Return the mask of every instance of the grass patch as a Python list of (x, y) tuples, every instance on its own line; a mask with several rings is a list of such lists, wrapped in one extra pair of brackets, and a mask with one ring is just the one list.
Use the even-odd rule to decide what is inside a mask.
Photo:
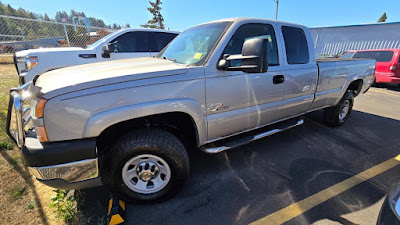
[(35, 208), (37, 204), (36, 201), (31, 200), (27, 205), (25, 209), (27, 210), (31, 210)]
[(50, 206), (50, 208), (55, 208), (54, 212), (57, 213), (58, 217), (62, 219), (67, 223), (69, 224), (73, 223), (75, 224), (78, 218), (78, 211), (77, 213), (78, 202), (77, 195), (75, 195), (75, 191), (65, 190), (53, 190), (56, 194), (56, 196), (51, 199), (53, 203)]
[(24, 185), (20, 184), (17, 184), (17, 185), (12, 188), (11, 187), (10, 194), (11, 198), (16, 199), (21, 197), (26, 194), (27, 189)]
[(8, 65), (0, 65), (0, 129), (0, 150), (5, 149), (12, 149), (12, 142), (7, 135), (5, 131), (7, 115), (9, 96), (9, 92), (10, 88), (18, 86), (18, 78), (15, 67), (12, 63)]
[(11, 54), (1, 54), (0, 57), (0, 64), (13, 64), (13, 55)]
[(1, 140), (0, 143), (0, 150), (11, 150), (13, 147), (14, 146), (12, 142), (11, 144), (11, 141), (7, 140)]
[(5, 131), (9, 94), (9, 89), (18, 86), (18, 78), (14, 64), (1, 64), (6, 61), (6, 57), (0, 55), (0, 213), (0, 224), (45, 224), (49, 225), (56, 224), (66, 224), (66, 222), (58, 217), (49, 206), (52, 202), (50, 198), (54, 197), (54, 189), (44, 185), (35, 180), (24, 164), (19, 149), (14, 149), (13, 143), (8, 137)]

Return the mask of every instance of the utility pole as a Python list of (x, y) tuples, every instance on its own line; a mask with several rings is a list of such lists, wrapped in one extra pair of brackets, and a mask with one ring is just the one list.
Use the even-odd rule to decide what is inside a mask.
[(278, 14), (279, 0), (274, 0), (275, 3), (276, 1), (276, 12), (275, 21), (277, 21), (278, 15)]

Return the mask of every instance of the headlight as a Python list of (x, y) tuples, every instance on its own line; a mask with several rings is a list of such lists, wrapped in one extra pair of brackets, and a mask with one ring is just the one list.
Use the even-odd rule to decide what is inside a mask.
[(31, 57), (26, 57), (26, 63), (25, 61), (26, 66), (26, 70), (25, 72), (29, 71), (30, 70), (36, 66), (38, 62), (38, 57), (34, 56), (29, 56)]

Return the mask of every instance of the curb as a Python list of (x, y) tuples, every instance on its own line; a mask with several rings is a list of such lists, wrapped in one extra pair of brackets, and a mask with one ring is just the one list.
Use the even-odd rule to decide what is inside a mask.
[(109, 200), (108, 213), (108, 224), (111, 225), (115, 225), (119, 224), (120, 225), (125, 224), (126, 218), (126, 212), (125, 214), (126, 205), (124, 201), (119, 199), (119, 198), (114, 196)]

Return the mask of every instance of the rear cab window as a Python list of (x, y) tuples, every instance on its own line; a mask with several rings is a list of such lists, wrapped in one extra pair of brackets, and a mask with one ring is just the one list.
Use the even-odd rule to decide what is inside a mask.
[(310, 60), (310, 56), (308, 47), (308, 43), (303, 29), (296, 27), (286, 26), (282, 26), (282, 31), (284, 39), (285, 46), (288, 64), (307, 64)]
[(370, 58), (374, 59), (378, 62), (388, 62), (392, 61), (392, 60), (394, 53), (393, 51), (363, 51), (359, 52), (356, 52), (353, 57), (354, 58)]

